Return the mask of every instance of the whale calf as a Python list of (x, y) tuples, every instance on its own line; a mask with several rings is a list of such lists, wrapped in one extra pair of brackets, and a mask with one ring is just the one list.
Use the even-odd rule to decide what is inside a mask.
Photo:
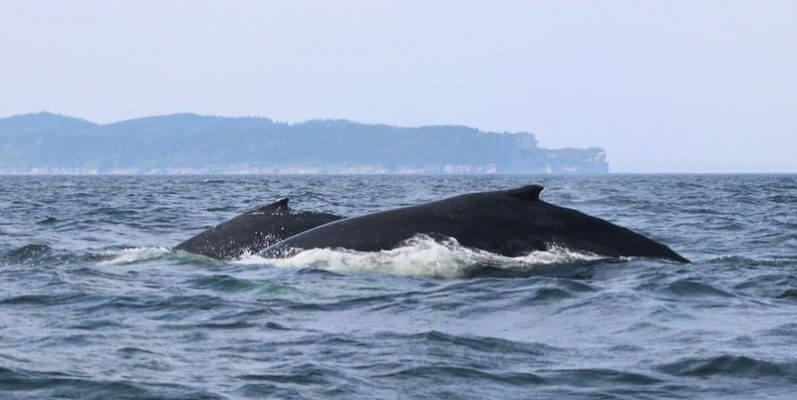
[(218, 259), (227, 260), (238, 258), (246, 252), (257, 253), (264, 248), (303, 231), (343, 218), (335, 215), (317, 212), (297, 212), (288, 206), (289, 199), (285, 198), (271, 204), (246, 212), (199, 234), (175, 246), (174, 250), (182, 250)]
[(543, 187), (539, 185), (528, 185), (516, 189), (466, 194), (438, 201), (338, 220), (309, 229), (267, 247), (261, 254), (267, 257), (285, 257), (300, 249), (323, 248), (339, 248), (362, 251), (377, 251), (395, 248), (415, 235), (424, 234), (434, 237), (448, 237), (456, 239), (463, 246), (512, 257), (525, 255), (536, 250), (544, 250), (554, 245), (610, 257), (630, 256), (659, 258), (685, 263), (690, 262), (668, 247), (625, 228), (575, 210), (557, 206), (538, 199)]

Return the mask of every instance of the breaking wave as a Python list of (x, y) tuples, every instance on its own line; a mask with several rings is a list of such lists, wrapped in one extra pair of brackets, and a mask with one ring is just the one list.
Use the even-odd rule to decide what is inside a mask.
[(233, 263), (240, 264), (268, 264), (283, 268), (304, 269), (318, 269), (338, 273), (368, 274), (370, 273), (450, 279), (472, 276), (486, 269), (521, 272), (533, 270), (535, 267), (596, 261), (606, 258), (591, 253), (574, 251), (560, 246), (551, 246), (545, 250), (532, 252), (521, 257), (508, 257), (481, 250), (467, 248), (459, 244), (456, 239), (435, 240), (427, 235), (416, 235), (394, 249), (374, 252), (324, 248), (303, 250), (285, 258), (269, 258), (254, 254), (246, 254)]
[(131, 248), (114, 251), (108, 251), (105, 255), (111, 258), (99, 262), (98, 265), (122, 265), (154, 260), (162, 258), (173, 252), (171, 250), (165, 247), (140, 247), (138, 248)]

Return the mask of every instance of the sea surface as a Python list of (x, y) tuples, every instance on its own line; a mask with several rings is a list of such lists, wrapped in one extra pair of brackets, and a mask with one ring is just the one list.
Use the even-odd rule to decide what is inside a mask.
[[(701, 398), (797, 398), (797, 175), (608, 175), (586, 176), (0, 176), (0, 399), (241, 399), (260, 398), (383, 399), (582, 398), (618, 399)], [(319, 210), (350, 216), (429, 201), (468, 192), (510, 188), (531, 183), (545, 185), (541, 199), (603, 218), (658, 239), (694, 262), (686, 266), (653, 259), (609, 259), (556, 247), (513, 259), (459, 247), (455, 242), (417, 238), (396, 249), (375, 254), (326, 249), (308, 250), (285, 260), (271, 260), (252, 254), (229, 263), (169, 250), (172, 245), (244, 211), (289, 196), (294, 209)]]

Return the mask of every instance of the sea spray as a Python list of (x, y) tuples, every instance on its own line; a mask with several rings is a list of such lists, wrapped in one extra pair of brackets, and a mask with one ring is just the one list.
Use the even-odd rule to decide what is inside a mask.
[(475, 269), (487, 267), (502, 269), (529, 270), (542, 265), (565, 264), (582, 261), (593, 261), (605, 258), (590, 253), (573, 251), (553, 244), (546, 250), (534, 251), (519, 257), (508, 257), (481, 250), (468, 248), (460, 245), (456, 239), (450, 238), (438, 240), (422, 233), (407, 240), (394, 249), (372, 252), (355, 251), (344, 249), (309, 249), (296, 252), (286, 258), (268, 258), (255, 254), (248, 254), (234, 262), (240, 264), (268, 264), (283, 268), (301, 269), (305, 268), (326, 270), (332, 272), (354, 274), (373, 273), (448, 279), (461, 278), (471, 275)]

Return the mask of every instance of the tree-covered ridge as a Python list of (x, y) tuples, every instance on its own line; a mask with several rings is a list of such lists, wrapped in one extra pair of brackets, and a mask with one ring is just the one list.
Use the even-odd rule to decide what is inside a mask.
[(604, 151), (598, 148), (549, 150), (538, 147), (535, 135), (528, 133), (495, 133), (462, 126), (428, 126), (411, 128), (359, 123), (346, 120), (313, 120), (295, 124), (279, 123), (266, 118), (246, 117), (234, 118), (179, 114), (140, 118), (108, 124), (95, 124), (87, 121), (49, 113), (21, 115), (0, 119), (0, 173), (330, 173), (605, 173), (608, 169)]

